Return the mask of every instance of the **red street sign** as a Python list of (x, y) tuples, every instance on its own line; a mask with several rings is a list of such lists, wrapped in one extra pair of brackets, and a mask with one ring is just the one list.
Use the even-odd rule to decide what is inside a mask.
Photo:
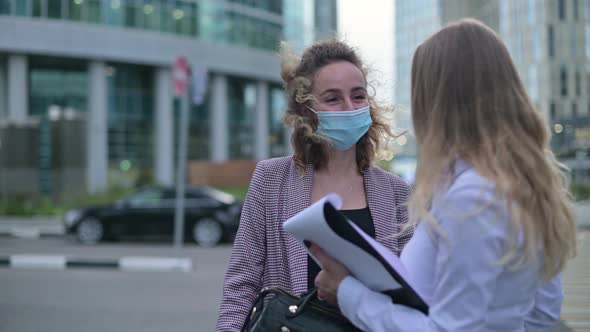
[(173, 74), (172, 72), (174, 87), (174, 92), (175, 96), (181, 96), (185, 94), (187, 90), (188, 86), (188, 72), (189, 68), (187, 60), (184, 56), (179, 56), (176, 61), (173, 67)]

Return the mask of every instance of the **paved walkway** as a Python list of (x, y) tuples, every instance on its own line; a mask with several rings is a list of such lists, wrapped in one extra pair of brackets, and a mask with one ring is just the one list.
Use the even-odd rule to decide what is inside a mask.
[(578, 234), (579, 242), (579, 249), (578, 256), (569, 263), (563, 275), (563, 283), (565, 295), (565, 301), (562, 307), (562, 317), (570, 327), (577, 331), (590, 332), (590, 229), (580, 229)]
[[(578, 256), (569, 263), (564, 273), (563, 280), (565, 299), (562, 309), (562, 318), (568, 326), (561, 324), (552, 331), (569, 331), (569, 327), (581, 332), (590, 332), (590, 201), (575, 204), (576, 221), (578, 226), (579, 251)], [(63, 234), (63, 227), (60, 218), (9, 218), (0, 216), (0, 236), (9, 235), (24, 238), (35, 238), (48, 235), (53, 236)], [(90, 247), (76, 248), (77, 256), (86, 256), (91, 258), (99, 251)], [(10, 245), (3, 248), (2, 254), (10, 254), (25, 253)], [(158, 253), (152, 253), (153, 256), (161, 256), (161, 248), (153, 248)], [(11, 248), (15, 250), (6, 250)]]

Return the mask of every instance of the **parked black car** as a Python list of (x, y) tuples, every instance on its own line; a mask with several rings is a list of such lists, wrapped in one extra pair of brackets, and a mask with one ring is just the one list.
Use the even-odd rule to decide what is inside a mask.
[[(153, 187), (144, 188), (111, 205), (90, 207), (86, 208), (71, 210), (65, 213), (63, 222), (67, 233), (75, 234), (79, 241), (85, 244), (93, 244), (106, 239), (116, 239), (127, 236), (142, 237), (172, 237), (174, 229), (175, 194), (175, 187)], [(213, 246), (225, 240), (231, 240), (237, 230), (242, 204), (238, 199), (231, 195), (213, 188), (204, 186), (186, 188), (184, 234), (184, 240), (192, 240), (202, 246)]]

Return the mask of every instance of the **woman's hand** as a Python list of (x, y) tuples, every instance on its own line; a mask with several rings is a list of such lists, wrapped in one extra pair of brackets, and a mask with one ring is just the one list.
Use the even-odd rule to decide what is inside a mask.
[(322, 267), (322, 269), (315, 279), (315, 285), (317, 289), (318, 299), (323, 300), (333, 305), (338, 305), (337, 296), (338, 288), (343, 279), (350, 274), (346, 267), (324, 252), (320, 247), (315, 244), (311, 244), (310, 250), (313, 255), (319, 262)]

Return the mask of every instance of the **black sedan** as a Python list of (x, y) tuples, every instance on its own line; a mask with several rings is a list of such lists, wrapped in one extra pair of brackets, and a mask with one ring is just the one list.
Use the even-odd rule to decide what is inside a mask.
[[(169, 187), (146, 187), (111, 205), (90, 207), (68, 211), (64, 216), (64, 223), (67, 233), (76, 235), (80, 242), (86, 244), (93, 244), (105, 239), (116, 239), (127, 236), (140, 237), (173, 237), (176, 189)], [(208, 187), (190, 187), (186, 188), (184, 234), (184, 240), (194, 240), (198, 245), (210, 247), (223, 241), (232, 239), (237, 230), (241, 209), (241, 202), (233, 196), (224, 192)]]

